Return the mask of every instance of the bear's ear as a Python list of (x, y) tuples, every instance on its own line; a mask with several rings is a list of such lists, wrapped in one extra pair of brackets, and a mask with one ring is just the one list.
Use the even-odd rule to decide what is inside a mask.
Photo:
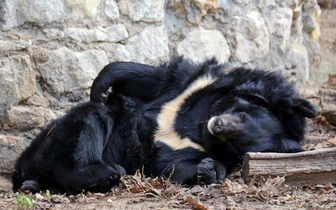
[(262, 95), (260, 94), (255, 93), (251, 93), (247, 91), (243, 92), (244, 91), (239, 91), (234, 95), (236, 95), (240, 98), (244, 98), (243, 99), (248, 101), (249, 102), (262, 107), (268, 108), (270, 105), (269, 101)]
[(280, 151), (278, 152), (291, 153), (299, 152), (303, 151), (303, 150), (299, 142), (297, 141), (296, 141), (289, 139), (281, 139)]
[(309, 118), (313, 118), (317, 116), (317, 113), (315, 109), (311, 104), (311, 103), (304, 99), (298, 98), (294, 99), (293, 100), (293, 110), (297, 112), (305, 117)]

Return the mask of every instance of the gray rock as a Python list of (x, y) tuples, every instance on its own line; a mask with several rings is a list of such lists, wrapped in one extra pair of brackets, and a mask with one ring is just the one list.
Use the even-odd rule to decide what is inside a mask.
[(66, 1), (66, 5), (72, 8), (72, 14), (76, 15), (80, 15), (88, 19), (92, 20), (96, 17), (97, 9), (100, 3), (100, 0), (64, 0)]
[(27, 48), (30, 44), (30, 43), (20, 40), (0, 40), (0, 51), (18, 51), (22, 50), (27, 49)]
[(182, 1), (187, 12), (187, 18), (189, 22), (194, 23), (198, 23), (201, 21), (202, 17), (206, 15), (209, 10), (213, 10), (217, 9), (218, 5), (217, 1), (199, 0), (184, 0), (186, 1)]
[(106, 16), (110, 18), (112, 20), (118, 19), (119, 17), (119, 12), (118, 7), (115, 0), (105, 0), (105, 7), (104, 11)]
[(270, 35), (271, 45), (275, 45), (279, 46), (282, 51), (283, 52), (287, 51), (285, 50), (290, 47), (289, 43), (291, 34), (292, 12), (293, 11), (289, 8), (277, 7), (270, 7), (265, 9), (264, 14), (264, 19)]
[(109, 62), (106, 54), (104, 51), (96, 50), (90, 50), (82, 52), (75, 52), (68, 49), (68, 48), (63, 47), (61, 48), (50, 52), (48, 61), (39, 65), (40, 73), (42, 77), (44, 82), (49, 86), (54, 96), (59, 97), (66, 94), (70, 95), (75, 98), (75, 100), (82, 97), (83, 92), (91, 86), (93, 80), (97, 75), (100, 70)]
[(45, 125), (51, 121), (53, 119), (57, 118), (58, 116), (51, 110), (47, 108), (42, 107), (38, 107), (32, 106), (33, 107), (25, 106), (13, 106), (8, 110), (7, 110), (5, 114), (7, 119), (8, 124), (11, 128), (18, 129), (24, 131), (26, 131), (37, 127), (41, 127)]
[(58, 29), (51, 29), (47, 28), (42, 30), (45, 34), (47, 38), (51, 40), (56, 39), (64, 39), (65, 35), (66, 34), (62, 31)]
[(28, 55), (17, 55), (6, 58), (0, 59), (0, 96), (0, 121), (3, 116), (3, 111), (7, 109), (12, 105), (17, 104), (22, 101), (33, 95), (35, 91), (36, 84), (35, 75), (32, 63)]
[(288, 81), (292, 82), (296, 86), (298, 90), (303, 90), (304, 85), (306, 85), (306, 84), (309, 79), (309, 64), (308, 53), (304, 45), (295, 43), (293, 43), (291, 49), (287, 52), (286, 57), (286, 63), (290, 63), (292, 67), (286, 70), (282, 70), (280, 71), (285, 78), (287, 78)]
[(59, 22), (63, 20), (65, 16), (68, 12), (65, 5), (63, 0), (50, 0), (46, 1), (24, 0), (6, 0), (3, 4), (4, 18), (5, 22), (2, 27), (3, 30), (10, 30), (10, 29), (21, 25), (27, 22), (34, 23), (40, 26), (44, 26), (50, 23), (55, 22)]
[(0, 134), (0, 173), (3, 174), (10, 175), (13, 171), (15, 162), (20, 153), (28, 146), (29, 142), (24, 139), (24, 138), (16, 136), (10, 135), (6, 135)]
[(116, 49), (113, 49), (111, 60), (124, 61), (130, 61), (144, 63), (158, 63), (163, 62), (168, 60), (169, 51), (168, 44), (168, 39), (166, 31), (163, 26), (148, 26), (139, 34), (134, 36), (129, 39), (126, 45), (120, 45), (116, 46)]
[(108, 27), (107, 28), (99, 27), (93, 29), (75, 28), (69, 28), (64, 31), (65, 35), (65, 37), (68, 37), (77, 42), (84, 42), (88, 43), (95, 42), (118, 42), (128, 37), (128, 33), (125, 26), (122, 24), (116, 24)]
[(309, 33), (311, 32), (318, 27), (318, 24), (315, 18), (316, 17), (311, 16), (307, 16), (303, 18), (303, 27), (305, 31)]
[(225, 38), (220, 31), (216, 30), (207, 30), (200, 27), (187, 34), (187, 37), (178, 44), (176, 50), (178, 55), (184, 55), (184, 57), (188, 58), (196, 62), (201, 62), (207, 59), (212, 59), (210, 58), (214, 57), (222, 63), (227, 62), (230, 55), (230, 50)]
[(228, 32), (228, 36), (230, 40), (233, 53), (233, 60), (237, 61), (241, 63), (245, 64), (266, 56), (269, 52), (269, 43), (270, 43), (268, 31), (266, 27), (263, 19), (259, 13), (253, 11), (242, 16), (235, 16), (232, 18), (230, 31)]
[(326, 87), (322, 89), (321, 89), (318, 94), (320, 98), (321, 108), (321, 113), (326, 119), (328, 123), (334, 127), (336, 127), (336, 87)]
[(125, 15), (129, 16), (132, 21), (156, 22), (160, 22), (163, 21), (164, 15), (164, 6), (165, 0), (145, 1), (144, 1), (122, 0), (124, 1), (118, 1), (118, 5), (120, 12), (121, 13)]

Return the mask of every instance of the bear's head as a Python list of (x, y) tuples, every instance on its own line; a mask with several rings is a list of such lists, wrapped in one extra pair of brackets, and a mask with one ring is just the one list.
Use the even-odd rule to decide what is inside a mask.
[(303, 99), (298, 98), (285, 100), (292, 102), (286, 104), (282, 103), (279, 109), (280, 104), (272, 104), (259, 94), (241, 97), (230, 95), (230, 97), (225, 97), (213, 104), (207, 124), (205, 129), (214, 141), (218, 141), (214, 145), (222, 144), (228, 150), (236, 154), (244, 154), (247, 152), (297, 152), (302, 151), (300, 144), (304, 137), (305, 127), (305, 117), (315, 117), (315, 111), (310, 103)]

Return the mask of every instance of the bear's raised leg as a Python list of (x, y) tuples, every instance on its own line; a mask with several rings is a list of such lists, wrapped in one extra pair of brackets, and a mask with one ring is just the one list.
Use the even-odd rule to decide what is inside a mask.
[(102, 94), (106, 93), (109, 87), (112, 87), (113, 93), (120, 92), (138, 98), (142, 100), (151, 100), (158, 96), (159, 92), (157, 87), (160, 87), (162, 79), (165, 78), (165, 71), (159, 68), (152, 66), (148, 65), (129, 62), (115, 62), (109, 64), (99, 73), (97, 77), (92, 84), (90, 96), (91, 101), (100, 103), (104, 102), (106, 98)]

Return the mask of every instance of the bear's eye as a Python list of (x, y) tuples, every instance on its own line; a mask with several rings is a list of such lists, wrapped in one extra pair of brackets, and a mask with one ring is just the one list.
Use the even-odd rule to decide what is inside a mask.
[(247, 113), (245, 112), (241, 112), (240, 111), (239, 116), (242, 121), (245, 121), (247, 118)]

